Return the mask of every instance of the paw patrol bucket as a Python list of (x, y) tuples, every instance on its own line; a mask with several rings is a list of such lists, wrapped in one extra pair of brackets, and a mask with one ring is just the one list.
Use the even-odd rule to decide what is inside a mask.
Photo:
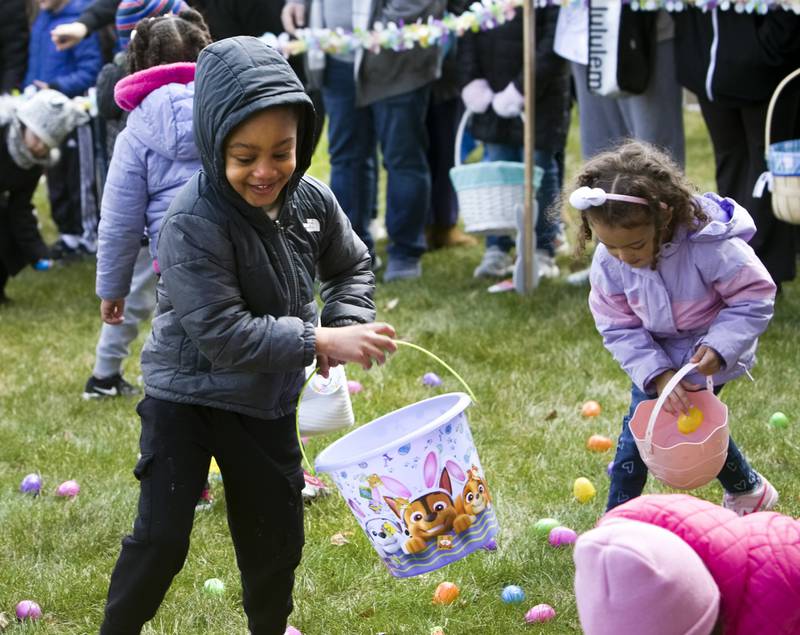
[(392, 574), (397, 577), (409, 577), (432, 571), (462, 558), (486, 544), (496, 535), (498, 528), (491, 497), (470, 430), (465, 411), (472, 401), (466, 393), (457, 392), (430, 398), (387, 414), (347, 434), (320, 453), (315, 462), (316, 470), (329, 474), (376, 551)]
[(641, 457), (652, 474), (665, 484), (677, 489), (692, 489), (705, 485), (718, 475), (727, 457), (729, 437), (727, 406), (713, 394), (713, 381), (708, 377), (706, 390), (687, 393), (691, 406), (701, 412), (701, 423), (693, 432), (684, 433), (679, 430), (677, 415), (670, 414), (662, 410), (663, 403), (681, 379), (695, 368), (697, 364), (688, 364), (677, 372), (667, 385), (658, 399), (643, 401), (637, 407), (629, 425)]

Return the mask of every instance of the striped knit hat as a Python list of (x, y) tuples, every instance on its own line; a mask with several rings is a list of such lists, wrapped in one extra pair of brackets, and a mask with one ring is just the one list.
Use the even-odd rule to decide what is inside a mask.
[(131, 35), (137, 24), (144, 19), (170, 14), (177, 14), (189, 7), (181, 0), (122, 0), (116, 12), (116, 29), (120, 46), (124, 51), (130, 42)]

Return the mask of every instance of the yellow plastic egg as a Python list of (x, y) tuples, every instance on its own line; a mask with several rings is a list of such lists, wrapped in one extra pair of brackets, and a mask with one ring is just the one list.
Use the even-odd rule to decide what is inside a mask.
[(678, 417), (677, 426), (679, 431), (683, 434), (690, 434), (699, 428), (703, 422), (704, 417), (703, 412), (692, 405), (689, 410), (688, 414), (682, 414)]
[(596, 495), (596, 490), (591, 481), (584, 477), (580, 477), (575, 480), (573, 487), (573, 493), (575, 498), (581, 503), (585, 503), (591, 500)]

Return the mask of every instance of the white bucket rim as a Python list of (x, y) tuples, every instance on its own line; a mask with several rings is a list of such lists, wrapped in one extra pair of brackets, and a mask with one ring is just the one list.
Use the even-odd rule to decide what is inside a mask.
[[(324, 449), (317, 457), (315, 461), (315, 469), (319, 472), (330, 473), (343, 467), (358, 463), (367, 458), (385, 453), (395, 447), (400, 447), (440, 427), (444, 422), (453, 418), (468, 407), (472, 402), (470, 396), (463, 392), (451, 392), (418, 401), (383, 415), (353, 430)], [(428, 423), (405, 435), (392, 440), (379, 446), (341, 460), (325, 462), (326, 455), (333, 454), (354, 434), (360, 433), (368, 427), (380, 425), (387, 418), (396, 416), (398, 413), (418, 407), (422, 404), (453, 397), (457, 397), (456, 402), (446, 411)]]

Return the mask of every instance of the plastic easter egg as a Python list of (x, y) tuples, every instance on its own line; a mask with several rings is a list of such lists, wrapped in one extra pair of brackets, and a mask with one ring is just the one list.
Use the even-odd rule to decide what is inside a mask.
[(20, 620), (38, 620), (42, 615), (42, 611), (39, 605), (35, 602), (31, 600), (23, 600), (18, 603), (15, 608), (16, 617)]
[(504, 587), (501, 593), (501, 598), (504, 603), (511, 604), (518, 604), (524, 601), (526, 596), (524, 590), (520, 587), (516, 585), (509, 585)]
[(699, 428), (703, 422), (704, 417), (703, 412), (694, 406), (691, 406), (687, 414), (682, 414), (678, 417), (677, 424), (678, 430), (683, 434), (690, 434)]
[(595, 417), (600, 415), (601, 411), (601, 407), (598, 402), (593, 400), (589, 400), (582, 405), (581, 410), (581, 415), (585, 417)]
[(778, 411), (771, 415), (769, 419), (769, 424), (774, 427), (779, 428), (787, 428), (789, 424), (789, 419), (785, 413)]
[(431, 628), (430, 635), (445, 635), (443, 628), (440, 626), (435, 626)]
[(436, 387), (441, 386), (443, 382), (437, 374), (432, 372), (429, 372), (424, 374), (422, 381), (423, 384), (430, 387)]
[(577, 533), (568, 527), (560, 526), (552, 529), (549, 534), (548, 539), (549, 542), (552, 546), (557, 547), (573, 544), (577, 541)]
[(589, 437), (586, 443), (587, 448), (592, 451), (599, 452), (603, 452), (612, 448), (613, 444), (612, 440), (606, 436), (594, 434)]
[(489, 539), (482, 547), (483, 549), (489, 551), (496, 551), (497, 549), (497, 544), (495, 540), (493, 539)]
[(573, 487), (573, 496), (581, 503), (585, 503), (591, 500), (596, 495), (596, 490), (591, 481), (584, 477), (580, 477), (575, 480)]
[(545, 604), (538, 604), (526, 612), (525, 617), (526, 622), (530, 624), (535, 623), (547, 622), (555, 617), (556, 613), (552, 606)]
[(349, 394), (357, 394), (363, 391), (363, 386), (360, 382), (353, 380), (348, 380), (347, 382), (348, 390)]
[(437, 587), (433, 596), (433, 604), (448, 605), (458, 598), (460, 591), (456, 584), (449, 582), (442, 582)]
[(223, 581), (217, 578), (210, 578), (204, 581), (203, 587), (204, 591), (210, 594), (217, 595), (223, 594), (225, 590), (225, 586)]
[(562, 524), (556, 519), (552, 518), (543, 518), (534, 523), (534, 530), (538, 535), (543, 537), (547, 537), (552, 529)]
[(80, 491), (80, 487), (78, 483), (74, 480), (69, 480), (64, 482), (59, 485), (56, 491), (56, 495), (63, 497), (74, 498), (78, 495)]
[(41, 478), (37, 473), (32, 473), (25, 476), (22, 480), (19, 488), (22, 493), (29, 494), (35, 496), (39, 494), (41, 489)]
[(301, 631), (294, 627), (288, 624), (284, 634), (285, 635), (302, 635)]

